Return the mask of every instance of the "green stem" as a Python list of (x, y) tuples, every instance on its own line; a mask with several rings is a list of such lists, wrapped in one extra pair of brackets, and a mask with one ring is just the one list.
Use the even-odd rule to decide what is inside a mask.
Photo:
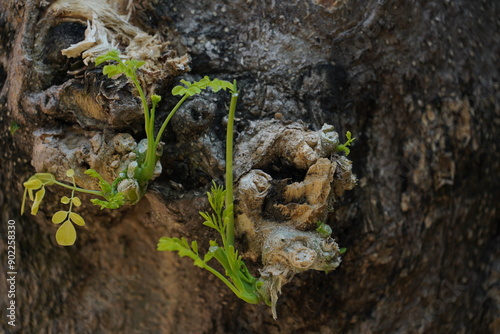
[[(145, 161), (142, 169), (138, 177), (142, 180), (146, 181), (151, 179), (153, 175), (156, 162), (156, 149), (167, 126), (169, 122), (176, 112), (184, 102), (189, 96), (185, 94), (182, 98), (171, 111), (163, 123), (155, 139), (154, 139), (153, 135), (149, 135), (147, 130), (148, 147)], [(150, 126), (151, 134), (152, 134), (154, 126), (153, 122)], [(154, 116), (154, 107), (150, 116)], [(154, 122), (154, 120), (151, 121)]]
[(240, 290), (225, 277), (216, 270), (209, 266), (210, 265), (204, 264), (204, 268), (209, 271), (217, 277), (226, 284), (235, 295), (246, 302), (252, 304), (256, 304), (260, 301), (259, 297), (254, 294), (250, 293), (245, 293)]
[(156, 163), (156, 147), (154, 139), (154, 115), (150, 114), (150, 113), (146, 97), (136, 77), (130, 77), (139, 93), (142, 102), (142, 106), (144, 111), (145, 123), (145, 129), (147, 140), (147, 148), (146, 157), (143, 170), (138, 177), (143, 180), (149, 180), (153, 177), (154, 170)]
[(149, 116), (149, 122), (148, 129), (150, 130), (146, 132), (147, 138), (147, 149), (146, 156), (144, 164), (143, 171), (141, 174), (141, 179), (145, 181), (149, 181), (153, 177), (154, 171), (156, 164), (156, 152), (157, 144), (155, 143), (154, 132), (154, 124), (156, 105), (152, 105), (151, 113)]
[[(234, 120), (237, 101), (238, 97), (238, 93), (236, 84), (236, 80), (234, 80), (228, 118), (226, 141), (226, 173), (225, 186), (226, 190), (225, 203), (226, 208), (230, 207), (234, 203), (233, 188), (233, 140)], [(226, 236), (227, 244), (234, 246), (234, 209), (232, 209), (226, 227)]]
[(100, 191), (93, 190), (89, 190), (81, 188), (75, 186), (71, 186), (64, 183), (60, 182), (56, 180), (53, 180), (54, 183), (66, 188), (83, 193), (86, 193), (103, 197), (105, 198), (104, 194)]
[(174, 115), (176, 112), (184, 102), (189, 96), (187, 94), (182, 97), (182, 98), (176, 105), (169, 114), (163, 123), (156, 137), (156, 139), (154, 143), (156, 148), (159, 143), (164, 132), (170, 120)]
[(71, 213), (72, 211), (73, 201), (76, 185), (76, 184), (74, 176), (72, 176), (72, 181), (73, 187), (71, 195), (69, 211)]

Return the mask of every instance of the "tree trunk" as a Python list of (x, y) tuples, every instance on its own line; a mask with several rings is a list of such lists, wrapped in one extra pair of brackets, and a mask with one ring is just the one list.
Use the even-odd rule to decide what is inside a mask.
[[(26, 1), (0, 0), (0, 143), (2, 147), (0, 177), (2, 280), (15, 275), (15, 298), (7, 298), (11, 284), (0, 284), (3, 330), (13, 333), (500, 333), (499, 150), (500, 100), (499, 89), (500, 13), (496, 2), (366, 0), (362, 1), (309, 0), (279, 1), (110, 0), (103, 11), (95, 1)], [(217, 279), (176, 254), (155, 251), (161, 236), (174, 236), (197, 240), (204, 250), (215, 235), (208, 231), (198, 213), (208, 208), (205, 194), (212, 180), (224, 180), (224, 130), (227, 96), (211, 95), (193, 99), (174, 117), (164, 137), (163, 173), (138, 205), (102, 211), (86, 202), (80, 209), (88, 224), (79, 229), (77, 243), (70, 248), (56, 245), (51, 214), (60, 207), (59, 198), (69, 192), (51, 187), (37, 216), (21, 215), (22, 183), (37, 171), (62, 175), (70, 167), (80, 173), (91, 166), (108, 170), (114, 156), (94, 152), (96, 141), (109, 148), (118, 133), (131, 134), (137, 141), (144, 137), (140, 103), (126, 79), (110, 80), (84, 56), (67, 57), (60, 52), (84, 40), (88, 20), (121, 35), (120, 44), (134, 28), (160, 42), (136, 49), (137, 54), (157, 48), (162, 54), (151, 66), (155, 91), (164, 97), (159, 112), (161, 120), (177, 101), (169, 92), (180, 74), (192, 81), (206, 75), (239, 82), (240, 96), (236, 124), (236, 179), (256, 166), (274, 178), (303, 178), (307, 169), (288, 162), (286, 154), (267, 149), (256, 162), (251, 143), (273, 129), (299, 126), (300, 134), (318, 133), (325, 122), (334, 126), (342, 143), (347, 130), (356, 138), (349, 157), (359, 184), (342, 196), (336, 193), (327, 221), (339, 246), (348, 248), (338, 269), (329, 273), (310, 270), (298, 274), (284, 287), (277, 305), (278, 320), (273, 320), (269, 306), (248, 304), (238, 299)], [(252, 254), (252, 238), (241, 234), (237, 241), (253, 274), (263, 267), (260, 254)], [(16, 260), (13, 268), (8, 267), (8, 226), (15, 225)], [(16, 300), (15, 326), (8, 325), (10, 300)], [(108, 10), (124, 15), (112, 30)], [(13, 134), (8, 130), (14, 120), (21, 127)], [(327, 156), (339, 171), (341, 159)], [(191, 57), (189, 74), (181, 74), (187, 71), (185, 53)]]

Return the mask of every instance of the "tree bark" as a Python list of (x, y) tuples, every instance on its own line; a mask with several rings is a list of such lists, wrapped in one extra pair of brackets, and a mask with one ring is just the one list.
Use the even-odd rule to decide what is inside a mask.
[[(51, 162), (35, 156), (37, 149), (51, 138), (74, 138), (76, 150), (92, 146), (92, 137), (110, 144), (117, 133), (128, 133), (139, 139), (144, 137), (140, 103), (125, 80), (106, 79), (94, 65), (85, 66), (81, 57), (67, 58), (60, 51), (84, 39), (85, 21), (50, 15), (51, 8), (65, 1), (0, 0), (0, 143), (2, 147), (0, 177), (2, 280), (7, 276), (7, 245), (8, 221), (16, 221), (16, 327), (10, 326), (2, 311), (2, 329), (16, 333), (500, 333), (500, 284), (499, 177), (500, 166), (499, 17), (498, 3), (489, 0), (478, 4), (465, 1), (438, 2), (303, 0), (289, 1), (215, 0), (131, 1), (107, 1), (135, 27), (169, 44), (168, 74), (158, 79), (155, 89), (163, 96), (160, 117), (177, 101), (170, 96), (174, 77), (188, 69), (172, 70), (186, 52), (191, 58), (188, 80), (206, 76), (237, 80), (241, 91), (236, 124), (236, 150), (254, 138), (250, 129), (265, 124), (286, 124), (301, 120), (310, 131), (318, 131), (324, 123), (333, 124), (342, 139), (347, 130), (357, 138), (349, 156), (359, 184), (336, 201), (327, 218), (337, 244), (348, 249), (339, 268), (328, 274), (312, 270), (301, 273), (285, 286), (277, 306), (278, 320), (273, 320), (268, 306), (244, 304), (213, 276), (174, 254), (155, 251), (160, 236), (182, 236), (206, 246), (214, 236), (203, 225), (198, 213), (207, 209), (205, 194), (212, 179), (224, 179), (224, 133), (225, 97), (209, 95), (193, 100), (175, 116), (164, 138), (163, 175), (151, 184), (148, 194), (138, 205), (114, 211), (101, 211), (89, 204), (81, 206), (88, 225), (79, 231), (77, 245), (64, 248), (56, 245), (50, 215), (66, 191), (51, 188), (37, 217), (19, 214), (23, 182), (38, 169), (53, 168), (52, 173), (63, 173), (73, 163), (82, 170), (89, 167), (90, 155), (57, 155)], [(293, 174), (280, 160), (270, 159), (266, 166), (285, 176)], [(5, 311), (9, 305), (7, 283), (0, 284), (0, 308)], [(257, 275), (262, 259), (249, 257), (249, 269)], [(21, 127), (12, 135), (8, 130), (13, 120)], [(242, 237), (239, 244), (248, 246)]]

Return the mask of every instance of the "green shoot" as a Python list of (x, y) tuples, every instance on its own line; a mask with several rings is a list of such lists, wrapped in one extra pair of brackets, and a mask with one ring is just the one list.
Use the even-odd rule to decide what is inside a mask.
[(331, 236), (332, 232), (332, 230), (330, 226), (320, 221), (318, 221), (317, 224), (316, 232), (322, 236), (322, 237), (327, 238)]
[[(257, 290), (258, 283), (256, 278), (251, 275), (234, 245), (233, 176), (233, 137), (234, 119), (238, 94), (236, 81), (232, 84), (228, 82), (218, 81), (219, 89), (230, 88), (232, 95), (229, 112), (226, 140), (226, 187), (217, 186), (214, 181), (211, 191), (207, 193), (208, 200), (214, 213), (200, 212), (201, 216), (205, 219), (204, 225), (214, 229), (220, 234), (222, 245), (218, 245), (217, 241), (211, 240), (209, 250), (202, 258), (199, 254), (197, 241), (193, 241), (190, 245), (186, 239), (164, 237), (159, 240), (158, 251), (177, 251), (181, 257), (188, 256), (193, 260), (195, 265), (208, 270), (226, 284), (235, 295), (248, 303), (255, 304), (263, 299)], [(177, 93), (187, 95), (197, 92), (200, 87), (188, 82), (183, 82), (186, 87), (177, 88)], [(208, 264), (213, 257), (221, 264), (225, 271), (225, 276)]]
[(17, 123), (18, 122), (12, 121), (9, 127), (9, 132), (11, 133), (12, 137), (15, 133), (20, 127)]
[(352, 138), (351, 139), (352, 135), (350, 131), (347, 131), (346, 134), (347, 141), (343, 144), (339, 144), (336, 149), (337, 149), (338, 152), (344, 152), (346, 156), (348, 156), (350, 152), (349, 146), (351, 146), (352, 142), (357, 138)]
[[(116, 209), (126, 204), (136, 204), (145, 193), (149, 182), (153, 177), (155, 168), (159, 157), (157, 153), (161, 138), (169, 122), (176, 112), (188, 98), (200, 93), (209, 87), (215, 92), (229, 89), (233, 91), (232, 109), (233, 119), (237, 95), (236, 84), (217, 79), (211, 80), (206, 76), (198, 82), (192, 82), (181, 80), (182, 85), (173, 88), (172, 94), (182, 96), (176, 106), (172, 109), (156, 134), (154, 132), (155, 117), (156, 109), (162, 98), (158, 95), (150, 95), (151, 107), (137, 76), (137, 70), (146, 63), (138, 60), (129, 60), (121, 61), (119, 50), (112, 50), (96, 59), (96, 66), (106, 62), (114, 62), (103, 67), (103, 73), (109, 77), (115, 77), (123, 74), (132, 81), (139, 95), (144, 113), (147, 148), (145, 153), (136, 152), (138, 158), (134, 167), (130, 173), (126, 170), (110, 184), (96, 171), (91, 168), (84, 173), (97, 179), (101, 190), (90, 190), (76, 187), (73, 170), (68, 171), (71, 175), (72, 185), (59, 181), (50, 173), (37, 173), (24, 183), (25, 190), (21, 210), (23, 215), (27, 194), (33, 202), (31, 213), (36, 216), (45, 194), (45, 186), (56, 184), (71, 190), (76, 202), (71, 201), (63, 204), (70, 204), (70, 211), (58, 211), (53, 219), (54, 224), (65, 222), (60, 228), (56, 238), (60, 244), (67, 245), (73, 244), (76, 238), (76, 233), (72, 223), (79, 224), (83, 219), (79, 220), (71, 210), (73, 205), (82, 202), (74, 195), (74, 191), (91, 194), (102, 198), (93, 198), (90, 202), (102, 208)], [(12, 134), (17, 130), (17, 124), (13, 122), (10, 129)], [(229, 218), (228, 230), (233, 231), (233, 219)], [(232, 195), (232, 177), (230, 184)], [(120, 187), (126, 191), (119, 192)]]
[(102, 209), (106, 208), (111, 209), (115, 209), (119, 208), (125, 204), (125, 198), (123, 193), (117, 191), (116, 188), (103, 179), (101, 175), (96, 171), (92, 169), (88, 169), (84, 173), (99, 180), (99, 185), (101, 189), (101, 196), (105, 198), (105, 201), (97, 199), (91, 199), (91, 202), (96, 205), (100, 205)]
[[(82, 226), (85, 225), (85, 221), (79, 214), (72, 212), (73, 205), (77, 207), (81, 206), (81, 200), (75, 196), (75, 191), (80, 191), (85, 189), (83, 189), (76, 187), (74, 175), (74, 171), (71, 169), (66, 172), (67, 177), (71, 178), (72, 182), (72, 186), (67, 185), (56, 180), (52, 174), (46, 173), (38, 173), (32, 176), (29, 180), (24, 183), (25, 190), (21, 207), (21, 214), (23, 214), (26, 200), (26, 194), (34, 202), (31, 209), (31, 214), (36, 215), (39, 209), (41, 203), (46, 193), (45, 186), (56, 184), (59, 184), (72, 190), (71, 199), (65, 196), (60, 200), (64, 204), (69, 204), (70, 206), (68, 211), (59, 211), (54, 214), (51, 221), (55, 224), (59, 224), (63, 223), (58, 229), (56, 233), (56, 241), (61, 245), (66, 246), (73, 245), (76, 239), (76, 231), (72, 223)], [(94, 191), (85, 190), (85, 191), (98, 195), (102, 195)], [(32, 192), (38, 190), (34, 196)]]
[(115, 77), (124, 74), (131, 80), (137, 90), (142, 103), (144, 113), (145, 125), (145, 131), (147, 139), (147, 151), (146, 156), (137, 170), (134, 178), (141, 183), (147, 182), (152, 179), (157, 160), (156, 152), (162, 136), (168, 124), (171, 119), (186, 100), (191, 97), (200, 93), (209, 87), (215, 92), (232, 88), (232, 83), (217, 79), (211, 80), (206, 76), (198, 82), (190, 82), (182, 79), (181, 82), (184, 86), (179, 85), (173, 88), (172, 95), (176, 95), (181, 96), (181, 98), (165, 119), (156, 135), (154, 133), (155, 114), (157, 105), (161, 100), (160, 95), (151, 95), (151, 108), (149, 108), (148, 100), (141, 86), (137, 77), (137, 70), (146, 62), (134, 60), (121, 61), (119, 50), (112, 50), (101, 56), (96, 59), (96, 66), (106, 62), (113, 61), (117, 64), (103, 66), (103, 73), (109, 77)]

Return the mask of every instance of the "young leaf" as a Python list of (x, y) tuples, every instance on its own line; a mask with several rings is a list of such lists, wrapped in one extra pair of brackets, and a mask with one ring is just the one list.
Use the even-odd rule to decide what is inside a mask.
[(45, 194), (45, 188), (43, 187), (36, 193), (35, 197), (34, 202), (31, 209), (31, 213), (32, 215), (36, 215), (39, 209), (39, 207), (43, 198)]
[(114, 77), (114, 76), (122, 74), (126, 72), (128, 70), (127, 69), (124, 65), (120, 64), (116, 64), (118, 65), (108, 65), (104, 66), (103, 70), (103, 74), (108, 76), (110, 78)]
[(87, 169), (84, 173), (92, 177), (101, 179), (102, 178), (98, 172), (93, 169)]
[(99, 180), (99, 185), (104, 195), (107, 196), (111, 194), (113, 189), (111, 185), (106, 181), (104, 180), (100, 174), (96, 171), (92, 169), (89, 169), (84, 172), (84, 173)]
[(75, 205), (77, 207), (81, 206), (81, 199), (80, 201), (79, 197), (75, 197), (77, 196), (73, 197), (72, 201), (73, 205)]
[(44, 184), (38, 179), (31, 179), (23, 183), (23, 186), (28, 189), (35, 190), (40, 188)]
[(66, 211), (59, 211), (55, 213), (52, 218), (52, 222), (55, 224), (59, 224), (66, 220), (68, 216), (68, 212)]
[(194, 253), (198, 254), (198, 246), (197, 241), (192, 241), (191, 246), (192, 249)]
[(61, 199), (61, 203), (65, 204), (69, 204), (70, 203), (70, 199), (66, 196), (63, 196)]
[(107, 52), (107, 53), (96, 58), (95, 65), (97, 66), (107, 61), (112, 61), (110, 60), (116, 61), (120, 61), (119, 54), (120, 56), (120, 52), (118, 50), (114, 49)]
[(70, 169), (66, 171), (66, 176), (69, 177), (73, 177), (75, 173), (73, 169)]
[(124, 205), (125, 201), (125, 199), (123, 193), (118, 192), (120, 193), (114, 194), (116, 195), (106, 197), (108, 201), (105, 201), (97, 199), (92, 199), (90, 200), (93, 204), (102, 206), (101, 207), (101, 209), (107, 208), (110, 209), (117, 209)]
[(84, 226), (85, 225), (85, 221), (84, 221), (83, 217), (76, 213), (72, 212), (69, 215), (71, 221), (76, 224), (80, 226)]
[(154, 94), (151, 97), (152, 103), (156, 105), (157, 104), (161, 101), (161, 96)]
[(320, 221), (318, 221), (316, 230), (321, 236), (326, 238), (331, 236), (332, 232), (332, 230), (330, 226)]
[(348, 156), (350, 152), (350, 149), (348, 148), (356, 138), (352, 138), (352, 135), (350, 131), (347, 131), (346, 134), (347, 141), (343, 144), (339, 144), (337, 147), (337, 151), (340, 152), (344, 152), (346, 156)]
[(124, 63), (126, 67), (134, 71), (136, 70), (145, 64), (145, 61), (133, 60), (128, 60)]
[(14, 121), (12, 121), (9, 127), (9, 131), (11, 134), (12, 135), (16, 134), (14, 133), (21, 127)]
[(172, 90), (172, 95), (176, 96), (177, 95), (185, 95), (187, 90), (186, 89), (186, 88), (179, 85), (177, 86), (175, 86)]
[(55, 176), (49, 173), (36, 173), (29, 179), (37, 179), (41, 181), (44, 185), (53, 185), (55, 180)]
[(72, 223), (68, 220), (65, 223), (60, 226), (56, 233), (56, 240), (59, 245), (66, 246), (70, 246), (74, 244), (76, 239), (76, 231)]

